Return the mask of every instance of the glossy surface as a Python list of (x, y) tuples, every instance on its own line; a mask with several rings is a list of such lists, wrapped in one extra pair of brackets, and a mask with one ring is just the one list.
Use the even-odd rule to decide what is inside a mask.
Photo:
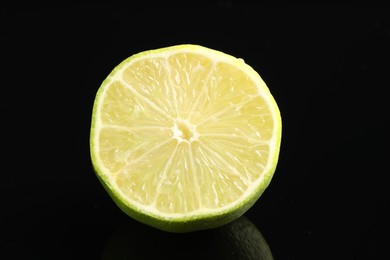
[[(2, 80), (1, 98), (3, 150), (1, 184), (1, 242), (0, 259), (76, 259), (101, 259), (117, 230), (124, 224), (134, 225), (139, 238), (137, 245), (146, 252), (159, 249), (162, 240), (180, 244), (179, 239), (153, 231), (128, 219), (110, 200), (93, 173), (90, 159), (88, 142), (93, 99), (98, 87), (109, 71), (124, 58), (138, 51), (180, 43), (199, 43), (243, 58), (259, 72), (272, 90), (283, 117), (283, 140), (279, 162), (272, 183), (259, 201), (244, 215), (263, 236), (269, 247), (274, 259), (378, 259), (388, 233), (384, 222), (388, 220), (389, 191), (387, 186), (389, 116), (388, 106), (390, 26), (389, 8), (359, 8), (346, 5), (296, 6), (240, 6), (233, 1), (219, 1), (208, 6), (184, 9), (158, 6), (145, 8), (94, 5), (49, 7), (13, 6), (0, 8)], [(197, 233), (186, 237), (190, 243), (205, 239), (221, 239), (219, 234), (205, 235)], [(203, 257), (210, 251), (205, 247), (196, 248)], [(155, 20), (152, 27), (145, 19)], [(143, 243), (149, 238), (150, 245)]]

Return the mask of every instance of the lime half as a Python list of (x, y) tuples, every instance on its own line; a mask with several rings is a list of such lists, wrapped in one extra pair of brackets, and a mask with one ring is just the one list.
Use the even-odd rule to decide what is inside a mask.
[(116, 204), (126, 213), (134, 219), (162, 230), (174, 232), (187, 232), (221, 226), (241, 216), (254, 204), (269, 185), (277, 165), (281, 139), (281, 118), (278, 106), (268, 88), (258, 73), (243, 60), (217, 50), (193, 44), (182, 44), (138, 53), (126, 59), (113, 69), (101, 85), (96, 95), (93, 109), (90, 139), (90, 147), (92, 162), (98, 178)]

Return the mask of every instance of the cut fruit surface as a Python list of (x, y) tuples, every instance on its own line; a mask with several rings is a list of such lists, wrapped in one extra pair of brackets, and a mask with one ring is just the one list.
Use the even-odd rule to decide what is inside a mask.
[(123, 211), (136, 220), (163, 230), (175, 232), (185, 232), (221, 226), (244, 214), (258, 199), (270, 183), (277, 164), (281, 140), (281, 116), (277, 105), (268, 88), (257, 72), (243, 61), (225, 53), (198, 45), (184, 44), (138, 53), (124, 60), (104, 80), (97, 93), (93, 109), (90, 140), (91, 158), (97, 176), (111, 197)]

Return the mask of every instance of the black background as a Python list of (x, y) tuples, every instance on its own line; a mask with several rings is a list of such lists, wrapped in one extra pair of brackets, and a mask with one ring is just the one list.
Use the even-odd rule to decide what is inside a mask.
[[(89, 153), (89, 133), (93, 101), (98, 87), (114, 66), (129, 56), (140, 51), (184, 43), (201, 44), (242, 58), (262, 76), (279, 104), (283, 121), (283, 134), (280, 158), (273, 180), (261, 198), (245, 215), (261, 232), (269, 245), (275, 259), (378, 259), (388, 240), (387, 217), (384, 213), (389, 210), (388, 173), (389, 98), (390, 16), (388, 7), (365, 7), (345, 5), (262, 5), (240, 4), (235, 1), (220, 1), (202, 5), (177, 6), (166, 4), (111, 5), (17, 6), (2, 6), (0, 10), (1, 94), (2, 171), (1, 178), (1, 259), (99, 259), (110, 236), (122, 222), (132, 222), (140, 236), (149, 229), (129, 219), (113, 204), (93, 173)], [(150, 252), (159, 241), (156, 235), (144, 249)], [(185, 237), (191, 244), (191, 234)]]

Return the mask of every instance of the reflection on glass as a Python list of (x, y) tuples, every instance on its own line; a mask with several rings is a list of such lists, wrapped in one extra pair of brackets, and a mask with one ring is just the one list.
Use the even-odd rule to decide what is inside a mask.
[(211, 230), (182, 234), (169, 233), (158, 230), (130, 220), (120, 225), (108, 240), (104, 248), (102, 259), (106, 260), (127, 259), (236, 259), (245, 259), (268, 260), (274, 259), (267, 243), (261, 233), (253, 223), (243, 216), (236, 220), (222, 227)]

